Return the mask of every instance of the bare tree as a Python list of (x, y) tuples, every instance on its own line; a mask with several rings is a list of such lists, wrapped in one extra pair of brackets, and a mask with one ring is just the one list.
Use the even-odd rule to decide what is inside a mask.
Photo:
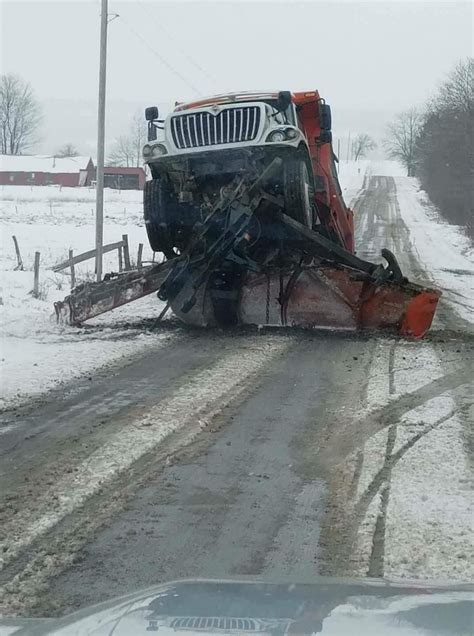
[(457, 63), (428, 105), (417, 145), (417, 175), (431, 200), (451, 223), (464, 225), (471, 237), (474, 237), (474, 146), (473, 142), (474, 136), (474, 58), (468, 58)]
[(368, 152), (376, 147), (376, 143), (367, 133), (361, 133), (357, 135), (352, 143), (352, 155), (355, 161), (366, 156)]
[(55, 154), (56, 157), (61, 158), (68, 158), (75, 157), (79, 156), (79, 153), (76, 147), (71, 143), (66, 143), (60, 148), (58, 150)]
[(142, 149), (146, 139), (146, 124), (141, 113), (136, 113), (132, 119), (127, 134), (117, 137), (114, 142), (106, 162), (113, 166), (136, 167), (141, 166), (143, 162), (142, 157)]
[(412, 108), (399, 114), (391, 124), (387, 127), (387, 137), (384, 142), (384, 146), (390, 157), (399, 161), (406, 167), (408, 176), (414, 176), (416, 163), (416, 149), (423, 122), (423, 117), (416, 108)]
[(38, 129), (42, 119), (41, 109), (30, 85), (17, 75), (12, 74), (0, 75), (0, 149), (2, 154), (18, 155), (28, 149), (38, 141)]
[(464, 60), (460, 60), (448, 76), (447, 80), (442, 86), (437, 97), (437, 103), (434, 108), (440, 108), (444, 110), (455, 110), (459, 112), (473, 113), (474, 109), (474, 58), (467, 58)]
[(122, 135), (117, 137), (113, 143), (111, 150), (107, 159), (107, 164), (114, 166), (119, 166), (130, 167), (135, 165), (135, 156), (133, 143), (128, 135)]

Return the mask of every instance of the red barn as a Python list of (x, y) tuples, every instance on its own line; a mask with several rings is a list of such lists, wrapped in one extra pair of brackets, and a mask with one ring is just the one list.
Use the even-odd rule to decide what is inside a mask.
[(107, 187), (115, 189), (136, 189), (143, 190), (145, 185), (146, 177), (144, 169), (140, 167), (114, 167), (104, 166), (104, 187)]
[(90, 157), (81, 156), (68, 158), (59, 158), (51, 156), (19, 155), (0, 155), (0, 185), (59, 185), (67, 187), (73, 187), (90, 183), (95, 171), (94, 165)]

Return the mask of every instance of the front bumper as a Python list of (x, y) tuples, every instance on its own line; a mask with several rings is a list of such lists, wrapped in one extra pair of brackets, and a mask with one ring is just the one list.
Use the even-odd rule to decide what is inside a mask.
[(176, 155), (167, 155), (150, 159), (146, 162), (149, 166), (153, 175), (172, 172), (180, 172), (191, 173), (196, 176), (202, 176), (222, 174), (237, 174), (246, 172), (253, 167), (265, 166), (276, 157), (290, 158), (296, 155), (298, 148), (286, 143), (273, 143), (259, 146), (215, 149)]

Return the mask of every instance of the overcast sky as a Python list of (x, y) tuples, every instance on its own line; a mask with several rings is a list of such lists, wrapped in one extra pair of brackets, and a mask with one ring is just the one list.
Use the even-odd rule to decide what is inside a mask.
[[(260, 88), (297, 89), (318, 89), (336, 111), (373, 111), (390, 113), (424, 101), (457, 60), (472, 54), (473, 15), (471, 2), (337, 2), (253, 2), (226, 2), (136, 0), (132, 2), (109, 0), (109, 14), (119, 14), (109, 25), (108, 74), (107, 84), (109, 137), (137, 107), (231, 90)], [(63, 131), (67, 122), (70, 138), (77, 143), (92, 144), (95, 133), (94, 124), (98, 71), (100, 0), (61, 0), (57, 2), (2, 0), (2, 72), (18, 73), (30, 82), (46, 110), (44, 148), (50, 137), (56, 141), (57, 129)], [(64, 109), (57, 107), (57, 100), (66, 100)]]

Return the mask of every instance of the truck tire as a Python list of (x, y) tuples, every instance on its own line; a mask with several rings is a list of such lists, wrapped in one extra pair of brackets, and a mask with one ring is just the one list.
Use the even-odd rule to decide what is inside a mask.
[(292, 160), (284, 163), (284, 193), (285, 209), (287, 214), (307, 227), (312, 229), (313, 223), (313, 215), (312, 190), (307, 166), (304, 160)]
[(153, 251), (158, 252), (162, 252), (168, 259), (173, 258), (176, 254), (173, 243), (172, 229), (170, 225), (169, 213), (170, 203), (170, 194), (166, 185), (162, 180), (156, 179), (145, 182), (144, 195), (144, 220), (149, 242)]

